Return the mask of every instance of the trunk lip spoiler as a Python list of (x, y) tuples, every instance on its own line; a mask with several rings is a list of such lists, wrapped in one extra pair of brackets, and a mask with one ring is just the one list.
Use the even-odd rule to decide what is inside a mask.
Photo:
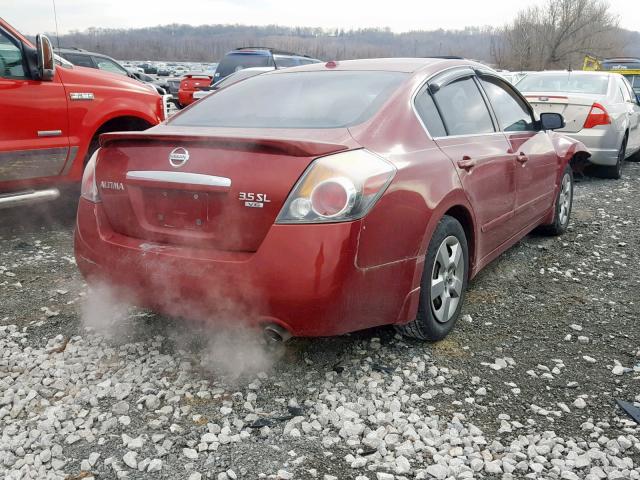
[(169, 133), (143, 131), (139, 132), (123, 132), (105, 133), (100, 136), (100, 146), (105, 147), (115, 143), (128, 141), (143, 142), (176, 142), (176, 147), (187, 142), (209, 143), (213, 146), (225, 146), (238, 149), (251, 151), (261, 148), (278, 150), (293, 156), (319, 156), (362, 147), (351, 145), (346, 141), (335, 142), (302, 138), (294, 138), (283, 136), (279, 137), (253, 134), (247, 135), (228, 133), (208, 132), (198, 133)]

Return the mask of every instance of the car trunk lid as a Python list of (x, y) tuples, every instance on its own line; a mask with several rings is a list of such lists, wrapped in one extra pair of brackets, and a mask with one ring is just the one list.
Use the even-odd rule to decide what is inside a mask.
[(566, 124), (565, 128), (558, 130), (560, 132), (573, 133), (578, 132), (582, 129), (594, 103), (603, 101), (603, 97), (590, 95), (581, 95), (557, 93), (550, 94), (537, 92), (533, 93), (525, 92), (525, 96), (534, 109), (538, 114), (549, 112), (562, 114)]
[(106, 134), (101, 137), (101, 151), (96, 170), (96, 179), (106, 214), (113, 230), (117, 233), (158, 243), (176, 244), (236, 251), (256, 251), (269, 230), (294, 184), (315, 157), (357, 147), (346, 129), (291, 131), (241, 131), (230, 129), (189, 129), (163, 127), (151, 131)]

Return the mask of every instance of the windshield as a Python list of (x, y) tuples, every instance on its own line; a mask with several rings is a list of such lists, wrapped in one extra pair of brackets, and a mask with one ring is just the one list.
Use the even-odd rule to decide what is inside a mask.
[(517, 83), (517, 88), (523, 92), (539, 92), (578, 93), (602, 95), (606, 95), (608, 87), (609, 79), (608, 75), (577, 74), (569, 72), (564, 73), (550, 74), (529, 74)]
[(217, 67), (215, 75), (215, 80), (216, 82), (235, 72), (246, 68), (255, 67), (264, 67), (273, 66), (273, 61), (271, 55), (266, 54), (246, 53), (239, 52), (237, 53), (231, 53), (226, 55)]
[(333, 128), (346, 127), (360, 123), (371, 117), (407, 77), (406, 73), (371, 71), (317, 71), (313, 72), (295, 72), (259, 75), (238, 83), (232, 88), (221, 89), (170, 121), (172, 125), (187, 126), (265, 128)]

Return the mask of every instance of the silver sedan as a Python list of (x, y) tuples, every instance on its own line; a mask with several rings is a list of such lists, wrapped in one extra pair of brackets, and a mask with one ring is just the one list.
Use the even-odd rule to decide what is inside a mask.
[(545, 71), (530, 73), (515, 85), (527, 98), (538, 114), (545, 112), (554, 112), (562, 114), (567, 125), (559, 131), (585, 144), (592, 154), (590, 161), (599, 166), (600, 173), (607, 178), (620, 178), (623, 161), (635, 155), (634, 159), (640, 156), (640, 104), (629, 83), (622, 75), (616, 73), (600, 72)]

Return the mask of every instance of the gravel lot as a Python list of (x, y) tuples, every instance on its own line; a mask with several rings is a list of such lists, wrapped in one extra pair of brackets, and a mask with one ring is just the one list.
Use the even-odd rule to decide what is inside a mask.
[(584, 178), (577, 186), (571, 231), (559, 239), (530, 235), (491, 265), (470, 286), (463, 319), (448, 340), (432, 345), (400, 338), (388, 327), (330, 339), (295, 339), (281, 349), (268, 350), (247, 332), (205, 332), (199, 327), (134, 309), (118, 308), (105, 292), (90, 293), (75, 268), (72, 249), (73, 199), (67, 198), (39, 212), (0, 211), (0, 477), (11, 479), (80, 478), (237, 479), (441, 479), (640, 479), (640, 428), (616, 406), (616, 399), (640, 402), (640, 251), (640, 164), (627, 163), (621, 182)]

